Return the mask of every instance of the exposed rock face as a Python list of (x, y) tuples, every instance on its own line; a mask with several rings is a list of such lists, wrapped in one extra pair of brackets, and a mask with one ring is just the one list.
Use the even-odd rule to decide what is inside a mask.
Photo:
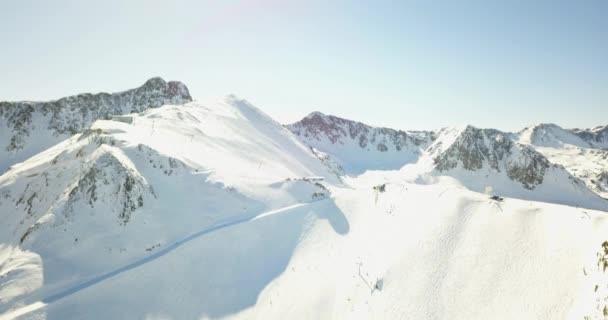
[(608, 319), (608, 273), (607, 275), (608, 267), (608, 241), (604, 241), (601, 245), (601, 249), (597, 253), (597, 263), (593, 266), (589, 266), (583, 270), (584, 276), (592, 279), (592, 286), (587, 289), (593, 292), (593, 301), (590, 301), (590, 306), (594, 307), (584, 319)]
[(325, 139), (329, 140), (333, 144), (345, 144), (349, 140), (357, 141), (360, 148), (367, 148), (369, 144), (375, 149), (382, 152), (388, 151), (390, 147), (398, 152), (412, 144), (418, 146), (427, 144), (431, 141), (431, 136), (429, 132), (425, 132), (411, 131), (409, 132), (387, 128), (377, 128), (358, 122), (345, 119), (330, 115), (325, 115), (319, 112), (314, 112), (300, 121), (287, 126), (293, 133), (304, 138), (308, 141), (313, 140), (321, 141)]
[(590, 129), (572, 129), (571, 132), (572, 132), (593, 146), (597, 148), (608, 148), (608, 125), (604, 126), (601, 126)]
[(508, 162), (506, 166), (507, 174), (512, 180), (520, 182), (527, 189), (531, 190), (542, 183), (545, 175), (545, 171), (551, 166), (550, 162), (541, 154), (528, 147), (524, 147), (520, 152), (520, 156), (514, 161)]
[(128, 223), (133, 212), (138, 208), (144, 206), (144, 196), (150, 189), (144, 179), (134, 170), (123, 164), (120, 159), (110, 152), (100, 150), (100, 154), (90, 165), (78, 180), (76, 185), (70, 192), (68, 196), (68, 202), (64, 211), (67, 216), (73, 215), (75, 211), (74, 205), (84, 201), (93, 208), (97, 205), (98, 201), (105, 202), (111, 199), (110, 204), (105, 204), (116, 216), (120, 224), (124, 225)]
[(604, 210), (608, 207), (608, 202), (586, 186), (584, 182), (570, 173), (564, 166), (552, 163), (548, 158), (530, 145), (519, 143), (517, 135), (492, 129), (482, 129), (469, 126), (465, 128), (448, 128), (440, 130), (434, 143), (427, 150), (419, 165), (430, 174), (420, 176), (420, 181), (431, 183), (447, 179), (476, 192), (491, 192), (497, 196), (556, 203), (560, 204)]
[[(129, 223), (134, 212), (144, 205), (145, 200), (156, 197), (153, 190), (120, 148), (114, 146), (121, 143), (111, 137), (100, 133), (93, 132), (75, 142), (79, 147), (57, 154), (44, 170), (35, 169), (23, 179), (17, 179), (15, 188), (0, 200), (0, 207), (4, 201), (14, 203), (15, 213), (20, 221), (16, 235), (22, 232), (18, 239), (20, 244), (24, 243), (43, 225), (52, 225), (57, 226), (76, 221), (86, 216), (94, 215), (97, 221), (105, 220), (114, 221), (123, 226)], [(52, 223), (48, 223), (49, 218), (52, 217)], [(176, 167), (182, 164), (177, 162)]]
[(343, 168), (333, 159), (328, 154), (311, 147), (311, 150), (316, 157), (332, 172), (336, 174), (339, 177), (344, 175), (345, 173)]
[(490, 171), (499, 172), (505, 172), (510, 179), (519, 182), (527, 189), (533, 189), (544, 181), (545, 170), (551, 166), (550, 162), (541, 154), (530, 147), (512, 141), (509, 134), (493, 129), (479, 129), (468, 125), (450, 146), (437, 152), (433, 159), (436, 169), (440, 172), (446, 172), (459, 167), (469, 171), (477, 171), (487, 167)]
[(316, 112), (314, 112), (298, 122), (285, 126), (291, 131), (304, 143), (314, 148), (330, 155), (349, 173), (360, 173), (366, 169), (398, 169), (405, 164), (415, 162), (432, 140), (432, 132), (406, 131), (374, 127), (358, 122)]
[(166, 104), (183, 104), (192, 100), (186, 86), (179, 82), (167, 82), (160, 78), (152, 78), (138, 88), (116, 93), (81, 94), (47, 102), (0, 102), (0, 160), (0, 173), (6, 170), (8, 166), (26, 159), (74, 134), (85, 131), (96, 119), (108, 119), (113, 115), (141, 112), (147, 109), (159, 107)]
[(468, 126), (451, 146), (442, 153), (434, 158), (435, 163), (439, 171), (445, 171), (455, 168), (460, 163), (464, 169), (472, 171), (478, 170), (483, 167), (484, 161), (488, 163), (491, 168), (500, 172), (499, 160), (503, 160), (513, 147), (513, 143), (504, 133), (491, 129), (478, 129), (471, 126)]
[(597, 174), (596, 174), (595, 178), (591, 179), (590, 181), (592, 185), (592, 188), (596, 190), (599, 194), (604, 193), (608, 190), (608, 171), (603, 171)]

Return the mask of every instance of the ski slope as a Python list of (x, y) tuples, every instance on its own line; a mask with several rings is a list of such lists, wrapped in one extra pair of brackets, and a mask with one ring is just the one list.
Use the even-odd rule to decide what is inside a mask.
[[(55, 293), (52, 293), (42, 298), (36, 298), (36, 300), (41, 300), (31, 304), (27, 304), (19, 309), (12, 310), (8, 313), (1, 316), (0, 319), (12, 319), (33, 312), (47, 305), (70, 296), (97, 284), (151, 262), (162, 257), (189, 242), (213, 232), (229, 227), (263, 218), (271, 215), (278, 214), (306, 205), (306, 203), (299, 203), (287, 207), (263, 213), (251, 218), (244, 218), (233, 221), (218, 224), (214, 226), (206, 228), (177, 241), (152, 254), (121, 267), (110, 271), (98, 276), (93, 277), (67, 287)], [(24, 304), (27, 302), (16, 302), (16, 304)]]
[[(399, 153), (378, 150), (370, 167), (352, 176), (342, 175), (329, 150), (312, 149), (290, 131), (244, 100), (231, 95), (223, 99), (165, 106), (126, 116), (119, 121), (97, 120), (89, 128), (13, 167), (0, 178), (0, 319), (458, 319), (602, 319), (608, 307), (608, 225), (604, 201), (563, 169), (525, 143), (515, 143), (509, 133), (471, 127), (439, 130), (425, 151), (423, 143), (404, 146), (405, 167), (374, 171), (382, 154), (394, 157)], [(375, 146), (389, 138), (377, 132)], [(505, 198), (501, 202), (489, 198), (494, 192)], [(523, 178), (509, 171), (524, 172)]]
[[(279, 214), (273, 214), (220, 229), (201, 237), (193, 238), (165, 254), (69, 295), (62, 295), (37, 309), (23, 315), (22, 319), (38, 318), (59, 319), (77, 317), (146, 318), (308, 319), (313, 318), (336, 319), (450, 318), (455, 319), (549, 319), (582, 318), (602, 309), (603, 305), (595, 305), (594, 286), (608, 286), (604, 274), (594, 274), (607, 226), (603, 213), (563, 206), (509, 199), (499, 203), (489, 200), (486, 196), (455, 187), (411, 184), (394, 175), (376, 172), (349, 182), (352, 188), (339, 190), (334, 198), (290, 208)], [(375, 193), (372, 186), (386, 184), (385, 192)], [(373, 289), (379, 279), (383, 280), (382, 290)]]

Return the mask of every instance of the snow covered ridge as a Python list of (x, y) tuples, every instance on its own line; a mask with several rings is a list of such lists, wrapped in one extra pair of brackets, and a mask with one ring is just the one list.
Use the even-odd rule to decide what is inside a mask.
[(115, 93), (81, 94), (46, 102), (0, 102), (0, 173), (5, 171), (12, 164), (23, 161), (37, 153), (88, 128), (96, 119), (108, 119), (113, 115), (118, 115), (141, 112), (150, 108), (156, 108), (166, 104), (183, 104), (192, 100), (187, 87), (183, 83), (174, 81), (169, 82), (157, 77), (149, 80), (140, 87), (122, 92)]
[(547, 157), (550, 162), (564, 166), (572, 175), (582, 180), (591, 189), (604, 198), (608, 198), (608, 153), (606, 141), (608, 126), (582, 130), (578, 129), (566, 130), (554, 124), (539, 124), (523, 130), (516, 134), (516, 141), (530, 146)]
[(179, 243), (222, 227), (245, 222), (263, 213), (323, 201), (331, 204), (331, 186), (341, 182), (316, 156), (287, 130), (244, 100), (229, 96), (223, 100), (207, 104), (194, 102), (183, 105), (167, 105), (131, 115), (131, 123), (112, 120), (97, 120), (86, 130), (14, 166), (0, 177), (0, 278), (0, 319), (6, 311), (22, 304), (21, 298), (42, 296), (52, 300), (61, 295), (49, 293), (63, 290), (86, 280), (137, 260)]
[(504, 171), (510, 179), (521, 183), (524, 188), (531, 190), (543, 182), (545, 171), (553, 165), (541, 154), (537, 152), (532, 148), (512, 141), (509, 134), (493, 129), (480, 129), (468, 125), (448, 147), (443, 146), (444, 140), (440, 138), (429, 148), (438, 172), (446, 172), (459, 167), (469, 171), (477, 171), (486, 168), (497, 173)]
[(548, 147), (561, 147), (565, 145), (571, 145), (581, 147), (592, 147), (589, 143), (571, 131), (562, 128), (555, 124), (548, 124), (544, 123), (542, 124), (538, 124), (524, 129), (518, 133), (519, 139), (522, 143), (530, 144), (535, 146)]
[(542, 123), (526, 128), (518, 133), (519, 139), (523, 142), (537, 146), (548, 147), (561, 147), (565, 145), (570, 145), (583, 148), (608, 149), (608, 125), (587, 129), (565, 129), (555, 124)]
[(590, 144), (595, 147), (600, 148), (608, 149), (608, 125), (604, 126), (600, 126), (590, 129), (572, 129), (571, 131), (578, 136)]
[[(449, 177), (454, 179), (460, 184), (471, 190), (479, 192), (487, 192), (487, 190), (505, 196), (522, 199), (556, 203), (602, 210), (608, 210), (608, 201), (603, 199), (587, 187), (584, 182), (574, 176), (562, 165), (550, 162), (546, 157), (529, 145), (522, 144), (513, 140), (513, 134), (491, 129), (482, 129), (468, 126), (463, 129), (444, 129), (439, 131), (437, 139), (428, 149), (418, 165), (413, 168), (405, 168), (401, 171), (415, 170), (423, 173), (420, 182), (428, 182), (430, 177)], [(429, 172), (425, 177), (424, 172)], [(436, 178), (430, 180), (436, 182)]]
[[(586, 179), (568, 166), (559, 161), (553, 162), (540, 150), (542, 145), (551, 145), (562, 150), (566, 144), (589, 145), (572, 133), (551, 124), (534, 126), (516, 134), (492, 129), (481, 129), (471, 126), (444, 129), (426, 132), (410, 132), (381, 128), (375, 128), (361, 123), (315, 112), (298, 122), (287, 126), (302, 142), (308, 145), (323, 162), (335, 172), (347, 175), (358, 175), (368, 170), (400, 170), (405, 175), (424, 183), (438, 183), (437, 177), (449, 177), (471, 190), (482, 192), (489, 188), (504, 196), (578, 206), (604, 210), (608, 209), (608, 202), (600, 198), (596, 192), (604, 186), (605, 175), (601, 171)], [(593, 154), (601, 151), (596, 149)]]
[[(19, 220), (18, 229), (0, 235), (14, 234), (10, 242), (23, 243), (39, 225), (40, 221), (69, 222), (77, 215), (82, 220), (84, 212), (103, 213), (111, 224), (127, 225), (131, 219), (132, 213), (163, 194), (161, 185), (171, 186), (189, 179), (219, 183), (234, 194), (247, 193), (249, 198), (264, 197), (266, 205), (275, 206), (290, 204), (293, 200), (308, 201), (330, 195), (323, 185), (323, 179), (335, 184), (340, 179), (320, 162), (311, 151), (297, 141), (288, 131), (243, 100), (230, 96), (223, 101), (210, 105), (195, 103), (177, 106), (169, 105), (134, 116), (131, 124), (118, 121), (98, 120), (87, 130), (15, 166), (0, 178), (0, 208), (6, 213), (13, 211), (11, 218)], [(248, 186), (237, 193), (239, 188), (228, 186)], [(202, 199), (209, 195), (200, 189)], [(288, 197), (279, 197), (283, 193), (293, 194)], [(189, 198), (189, 191), (179, 196)], [(268, 199), (279, 196), (275, 203)], [(182, 187), (189, 188), (187, 182)]]
[(361, 123), (318, 112), (314, 112), (298, 122), (285, 126), (292, 132), (304, 143), (324, 153), (329, 153), (333, 156), (336, 163), (350, 173), (361, 173), (365, 171), (374, 169), (385, 170), (389, 169), (396, 170), (408, 163), (414, 162), (422, 152), (433, 140), (433, 133), (424, 131), (406, 131), (374, 127)]
[[(220, 101), (196, 102), (148, 109), (140, 113), (93, 122), (87, 129), (13, 167), (0, 177), (0, 319), (256, 319), (539, 319), (602, 318), (608, 296), (606, 203), (562, 167), (552, 163), (532, 145), (517, 142), (518, 135), (470, 126), (425, 133), (390, 131), (332, 120), (311, 142), (320, 148), (308, 146), (297, 136), (246, 101), (230, 95)], [(400, 170), (371, 170), (353, 177), (351, 170), (395, 167), (405, 161)], [(324, 135), (338, 132), (335, 144)], [(403, 137), (398, 151), (392, 136)], [(359, 145), (364, 130), (368, 145)], [(500, 198), (483, 194), (489, 188)], [(388, 150), (377, 149), (381, 142)]]

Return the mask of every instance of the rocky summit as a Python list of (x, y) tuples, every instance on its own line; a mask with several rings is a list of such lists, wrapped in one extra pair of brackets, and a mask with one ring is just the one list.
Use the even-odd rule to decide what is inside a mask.
[(148, 80), (140, 87), (118, 93), (100, 93), (94, 94), (86, 93), (67, 97), (52, 101), (40, 102), (23, 101), (19, 102), (0, 102), (0, 172), (4, 171), (11, 165), (26, 159), (77, 133), (83, 132), (97, 119), (108, 119), (115, 115), (121, 115), (141, 112), (151, 108), (155, 108), (168, 104), (181, 104), (192, 101), (189, 91), (185, 84), (175, 81), (167, 82), (161, 78), (157, 77)]

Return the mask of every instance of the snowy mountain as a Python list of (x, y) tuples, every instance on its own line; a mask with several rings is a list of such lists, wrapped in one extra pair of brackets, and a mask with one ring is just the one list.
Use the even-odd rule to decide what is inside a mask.
[(405, 131), (374, 127), (358, 122), (316, 112), (314, 112), (297, 122), (286, 126), (287, 128), (300, 138), (302, 142), (330, 156), (348, 174), (359, 174), (369, 170), (396, 170), (409, 163), (415, 162), (423, 151), (430, 143), (433, 137), (432, 132)]
[[(231, 95), (220, 100), (170, 104), (112, 118), (101, 117), (67, 138), (20, 163), (14, 164), (0, 178), (0, 319), (506, 319), (602, 319), (608, 307), (608, 226), (606, 201), (540, 151), (542, 147), (520, 141), (521, 135), (469, 126), (421, 132), (376, 128), (357, 122), (315, 113), (292, 125), (283, 126), (246, 101)], [(564, 151), (571, 144), (535, 138)], [(551, 129), (553, 137), (559, 137), (561, 131)]]
[[(608, 210), (608, 201), (601, 198), (587, 187), (583, 182), (570, 174), (563, 166), (552, 163), (542, 154), (530, 146), (518, 143), (512, 140), (512, 134), (492, 129), (481, 129), (471, 126), (467, 126), (463, 129), (445, 129), (440, 131), (436, 140), (427, 150), (428, 156), (432, 161), (432, 168), (431, 175), (436, 176), (450, 176), (469, 189), (480, 192), (488, 190), (500, 195), (517, 198), (592, 208), (600, 210)], [(430, 160), (422, 160), (421, 163), (429, 164)]]
[(152, 78), (138, 88), (116, 93), (81, 94), (47, 102), (0, 102), (0, 173), (4, 172), (11, 165), (23, 161), (40, 152), (88, 128), (97, 119), (108, 119), (113, 115), (118, 115), (141, 112), (149, 108), (155, 108), (167, 104), (182, 104), (191, 100), (187, 87), (181, 82), (166, 82), (160, 78)]
[(571, 131), (582, 139), (589, 143), (592, 146), (596, 148), (608, 149), (608, 125), (606, 126), (601, 126), (590, 129), (572, 129)]
[(539, 124), (526, 128), (518, 133), (521, 142), (527, 144), (544, 147), (550, 147), (557, 148), (569, 145), (580, 147), (590, 147), (589, 143), (570, 131), (564, 129), (555, 124)]
[[(376, 171), (352, 180), (349, 188), (330, 187), (335, 197), (264, 212), (259, 207), (251, 210), (259, 213), (255, 218), (233, 220), (208, 227), (206, 217), (213, 216), (213, 207), (205, 206), (199, 208), (176, 202), (169, 212), (150, 214), (147, 201), (126, 226), (114, 227), (115, 238), (103, 237), (106, 231), (83, 227), (77, 242), (67, 230), (61, 252), (49, 246), (43, 254), (32, 246), (4, 265), (10, 267), (3, 288), (33, 288), (32, 292), (5, 304), (5, 318), (19, 316), (23, 319), (118, 318), (151, 318), (308, 319), (312, 318), (343, 319), (359, 318), (392, 319), (401, 317), (471, 319), (601, 318), (608, 289), (608, 275), (603, 270), (605, 234), (608, 230), (604, 212), (585, 210), (572, 207), (508, 199), (503, 202), (492, 201), (485, 195), (439, 184), (428, 185), (404, 182), (395, 172)], [(216, 194), (202, 194), (201, 181), (192, 181), (188, 190), (208, 200), (225, 192), (219, 187)], [(222, 196), (219, 216), (244, 204)], [(188, 230), (174, 242), (162, 237), (178, 227)], [(381, 193), (374, 193), (373, 186), (386, 185)], [(147, 226), (161, 220), (162, 226)], [(136, 222), (145, 216), (147, 224)]]
[(604, 131), (600, 128), (584, 130), (567, 130), (553, 124), (541, 124), (525, 129), (518, 133), (518, 141), (531, 146), (544, 155), (553, 163), (564, 166), (572, 175), (582, 180), (591, 189), (604, 198), (608, 198), (608, 151), (601, 148), (603, 140)]
[[(409, 132), (385, 128), (376, 128), (357, 122), (315, 112), (300, 121), (287, 126), (304, 144), (308, 145), (337, 171), (352, 175), (357, 175), (369, 170), (401, 170), (404, 174), (422, 181), (431, 181), (430, 177), (448, 176), (469, 189), (482, 192), (490, 187), (495, 193), (505, 196), (592, 208), (603, 210), (608, 209), (608, 204), (589, 188), (595, 189), (596, 184), (586, 186), (557, 162), (553, 163), (531, 146), (531, 142), (540, 145), (561, 148), (568, 143), (589, 145), (577, 136), (554, 125), (542, 125), (527, 129), (518, 134), (507, 133), (491, 129), (479, 129), (472, 126), (461, 128), (448, 128), (426, 132)], [(593, 181), (603, 181), (598, 177)]]
[(179, 106), (168, 105), (132, 116), (131, 123), (99, 119), (87, 130), (17, 165), (0, 177), (0, 210), (4, 222), (0, 227), (1, 275), (0, 296), (4, 309), (21, 303), (19, 299), (27, 295), (52, 297), (51, 293), (86, 280), (122, 264), (127, 264), (179, 241), (184, 235), (252, 219), (260, 213), (326, 199), (330, 194), (324, 183), (339, 183), (338, 179), (304, 146), (299, 143), (287, 130), (245, 101), (232, 96), (212, 104), (191, 103)]

